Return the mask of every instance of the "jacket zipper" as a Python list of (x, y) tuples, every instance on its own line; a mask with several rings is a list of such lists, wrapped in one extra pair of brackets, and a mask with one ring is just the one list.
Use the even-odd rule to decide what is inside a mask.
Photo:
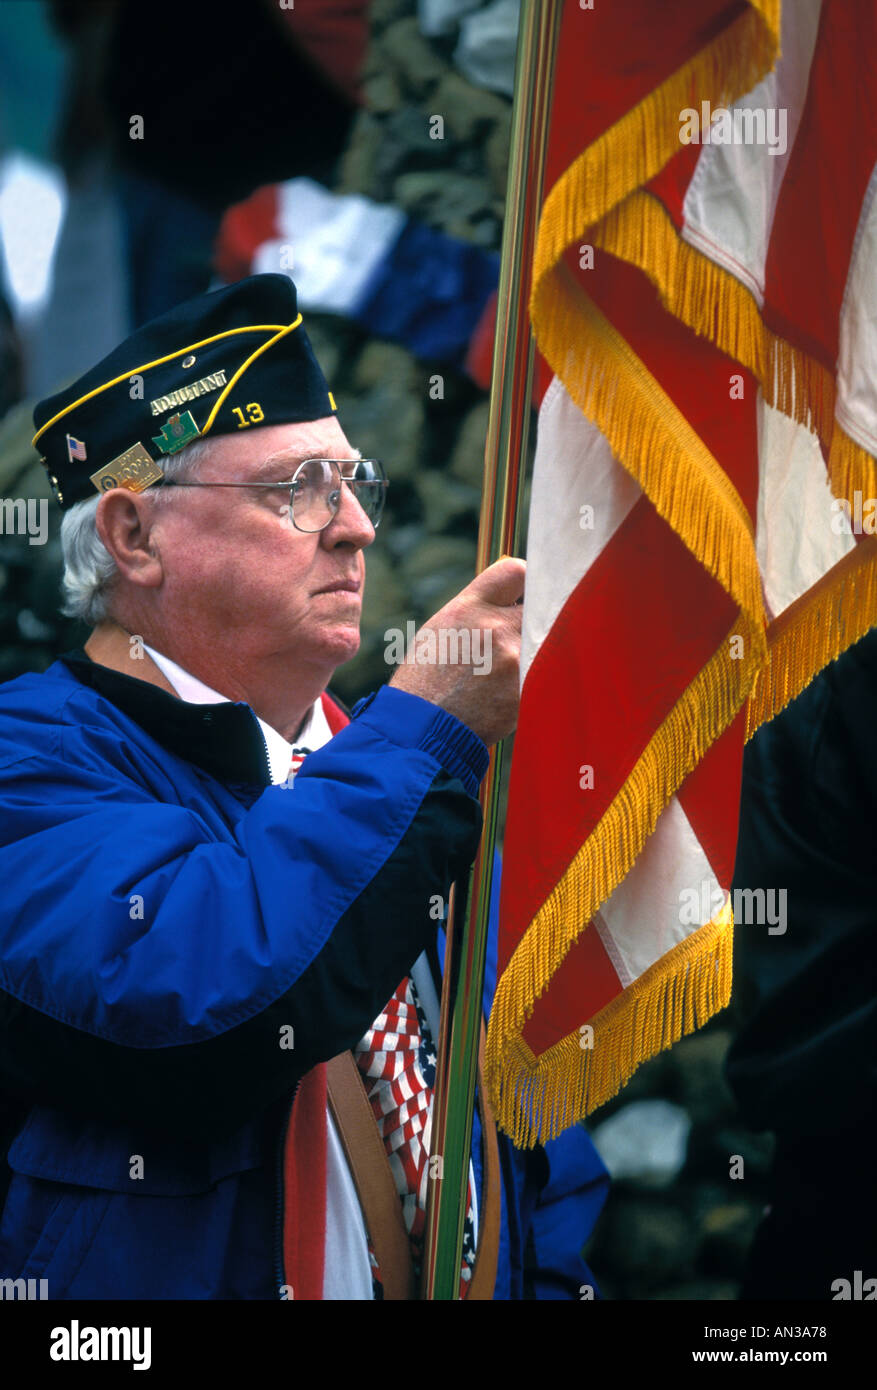
[(281, 1127), (276, 1162), (275, 1201), (274, 1268), (276, 1297), (280, 1299), (280, 1291), (286, 1284), (284, 1264), (283, 1237), (284, 1215), (284, 1162), (286, 1145), (294, 1102), (301, 1085), (301, 1078), (296, 1085), (286, 1115), (285, 1123)]
[(266, 737), (258, 720), (254, 714), (262, 741), (264, 752), (264, 765), (269, 786), (273, 781), (271, 769), (270, 758)]

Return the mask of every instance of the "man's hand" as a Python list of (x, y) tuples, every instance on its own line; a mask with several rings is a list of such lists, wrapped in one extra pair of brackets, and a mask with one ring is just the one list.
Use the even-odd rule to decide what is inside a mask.
[[(390, 684), (435, 703), (468, 725), (489, 747), (515, 730), (518, 710), (522, 607), (518, 604), (524, 593), (525, 561), (507, 557), (487, 568), (436, 614), (419, 631), (405, 661), (391, 679)], [(448, 661), (448, 653), (454, 653), (456, 660)]]

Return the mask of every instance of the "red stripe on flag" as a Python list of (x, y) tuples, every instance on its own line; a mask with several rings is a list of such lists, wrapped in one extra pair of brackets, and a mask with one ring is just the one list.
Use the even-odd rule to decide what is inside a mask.
[(533, 1014), (522, 1029), (523, 1039), (537, 1057), (590, 1019), (622, 991), (622, 986), (595, 928), (592, 923), (575, 942), (564, 961), (562, 968), (553, 975), (545, 992), (537, 1001)]
[(597, 254), (594, 271), (580, 270), (577, 257), (566, 256), (566, 262), (598, 306), (634, 351), (721, 466), (737, 490), (753, 524), (757, 513), (758, 484), (757, 381), (745, 368), (682, 323), (664, 308), (653, 284), (643, 272), (604, 251)]
[[(727, 635), (737, 607), (657, 514), (648, 499), (642, 497), (573, 592), (531, 664), (524, 686), (510, 785), (501, 914), (500, 969), (504, 968), (515, 944), (615, 796), (662, 720)], [(579, 769), (584, 763), (594, 766), (594, 788), (581, 788)]]
[(778, 202), (767, 259), (764, 322), (834, 372), (838, 351), (840, 310), (862, 204), (877, 156), (877, 133), (872, 96), (877, 84), (877, 9), (872, 0), (823, 0), (819, 29), (803, 115)]
[[(736, 852), (743, 745), (742, 730), (745, 716), (742, 711), (685, 781), (677, 796), (719, 883), (726, 889), (731, 885)], [(593, 922), (578, 938), (541, 997), (536, 1001), (534, 1012), (521, 1031), (523, 1038), (536, 1058), (592, 1018), (622, 992), (622, 986)]]
[(660, 200), (677, 230), (681, 231), (684, 225), (683, 205), (689, 186), (702, 151), (702, 145), (694, 143), (681, 147), (679, 151), (651, 181), (645, 185), (645, 189)]
[(584, 10), (575, 2), (564, 4), (554, 84), (555, 95), (546, 167), (546, 192), (583, 150), (750, 8), (744, 0), (698, 0), (697, 6), (656, 4), (651, 0), (625, 0), (624, 4), (597, 2), (593, 9)]
[(737, 843), (745, 718), (745, 707), (711, 747), (685, 780), (676, 795), (719, 883), (726, 889), (731, 886)]

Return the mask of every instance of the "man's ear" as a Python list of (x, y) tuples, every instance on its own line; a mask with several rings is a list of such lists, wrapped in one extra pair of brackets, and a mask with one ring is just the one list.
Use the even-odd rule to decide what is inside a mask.
[(100, 498), (96, 514), (96, 528), (102, 542), (114, 561), (121, 576), (132, 583), (147, 587), (157, 587), (161, 582), (164, 572), (152, 532), (155, 516), (151, 499), (125, 488), (118, 487), (105, 492)]

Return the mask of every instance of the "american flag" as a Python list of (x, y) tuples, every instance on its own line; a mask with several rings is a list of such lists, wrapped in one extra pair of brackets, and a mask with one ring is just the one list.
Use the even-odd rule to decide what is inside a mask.
[(74, 460), (85, 461), (87, 456), (85, 443), (68, 434), (67, 433), (66, 438), (68, 457), (71, 462)]
[(501, 906), (500, 979), (490, 1020), (487, 1061), (497, 1119), (522, 1144), (549, 1139), (615, 1094), (641, 1062), (704, 1022), (730, 999), (733, 919), (728, 898), (734, 864), (744, 740), (877, 621), (877, 544), (864, 500), (877, 498), (877, 16), (873, 0), (793, 0), (688, 0), (669, 6), (634, 0), (585, 7), (566, 0), (562, 20), (544, 198), (532, 276), (531, 313), (539, 354), (539, 429), (529, 524), (521, 708), (512, 764)]

